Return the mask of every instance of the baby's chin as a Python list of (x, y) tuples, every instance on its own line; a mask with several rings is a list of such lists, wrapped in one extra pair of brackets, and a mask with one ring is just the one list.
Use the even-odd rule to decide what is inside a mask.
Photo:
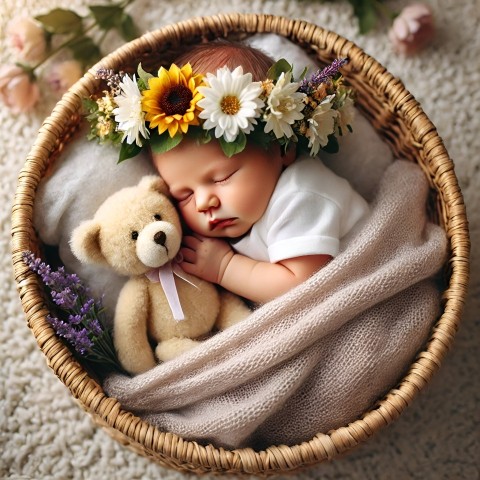
[(238, 225), (240, 224), (234, 224), (224, 227), (218, 228), (196, 229), (192, 229), (193, 232), (202, 236), (214, 238), (239, 239), (249, 232), (252, 226)]

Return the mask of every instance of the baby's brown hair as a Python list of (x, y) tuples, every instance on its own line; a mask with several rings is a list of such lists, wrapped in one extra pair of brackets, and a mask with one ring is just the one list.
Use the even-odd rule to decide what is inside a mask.
[(265, 79), (268, 71), (275, 61), (261, 51), (246, 44), (236, 43), (224, 40), (217, 40), (212, 42), (194, 45), (189, 51), (184, 53), (177, 58), (174, 63), (181, 67), (189, 62), (194, 71), (202, 74), (209, 73), (215, 74), (218, 68), (226, 66), (232, 70), (239, 66), (243, 66), (244, 73), (251, 72), (254, 81), (261, 81)]

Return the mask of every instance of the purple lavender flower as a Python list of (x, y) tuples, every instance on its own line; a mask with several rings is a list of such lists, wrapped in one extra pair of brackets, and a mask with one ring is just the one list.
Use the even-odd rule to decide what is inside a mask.
[(87, 329), (82, 329), (75, 332), (73, 339), (73, 345), (77, 352), (83, 355), (89, 353), (94, 345), (94, 343), (89, 337)]
[(55, 317), (47, 316), (47, 320), (52, 326), (58, 335), (66, 339), (73, 347), (76, 351), (82, 355), (84, 355), (90, 352), (94, 344), (89, 338), (87, 329), (83, 328), (79, 330), (75, 329), (74, 326)]
[(65, 272), (65, 267), (60, 267), (57, 271), (52, 272), (51, 267), (34, 256), (34, 254), (30, 252), (23, 252), (23, 259), (29, 269), (38, 274), (41, 278), (43, 283), (56, 292), (61, 292), (67, 288), (75, 288), (82, 290), (83, 292), (84, 288), (81, 284), (80, 280), (76, 274), (69, 274)]
[[(50, 273), (50, 268), (43, 262), (39, 258), (35, 258), (34, 254), (31, 252), (23, 252), (22, 257), (24, 262), (29, 268), (31, 270), (37, 273), (41, 276)], [(42, 279), (43, 282), (43, 276)]]
[(70, 274), (66, 273), (64, 267), (60, 267), (56, 272), (52, 272), (49, 276), (50, 284), (49, 286), (58, 291), (61, 291), (66, 288), (72, 288), (79, 289), (83, 292), (83, 287), (81, 284), (80, 280), (76, 274)]
[(72, 314), (68, 316), (68, 322), (72, 325), (79, 325), (84, 320), (84, 316), (80, 314), (78, 314), (72, 315)]
[(68, 336), (72, 329), (67, 323), (63, 322), (56, 317), (53, 317), (49, 315), (46, 316), (47, 320), (52, 326), (58, 335), (63, 337)]
[(50, 267), (44, 263), (40, 263), (36, 262), (35, 263), (37, 266), (37, 271), (39, 275), (43, 278), (49, 278), (51, 271)]
[(53, 300), (57, 305), (62, 307), (67, 310), (73, 309), (77, 301), (78, 295), (68, 287), (63, 290), (59, 292), (53, 291), (52, 290), (51, 295)]
[(80, 310), (80, 314), (85, 316), (86, 315), (87, 315), (95, 304), (95, 300), (93, 298), (89, 298), (81, 307)]
[(118, 73), (111, 69), (99, 69), (96, 73), (96, 78), (105, 80), (108, 86), (111, 90), (113, 95), (116, 95), (120, 93), (120, 84), (124, 75), (124, 71), (119, 71)]
[(22, 258), (30, 270), (38, 274), (49, 291), (59, 317), (48, 315), (47, 320), (58, 335), (66, 340), (76, 352), (89, 360), (123, 372), (117, 358), (110, 329), (106, 328), (105, 313), (101, 301), (97, 301), (89, 295), (89, 290), (83, 284), (77, 275), (67, 273), (64, 267), (60, 267), (57, 271), (52, 272), (50, 266), (38, 259), (30, 252), (24, 252)]
[(94, 318), (92, 318), (88, 323), (88, 328), (92, 334), (98, 337), (102, 335), (104, 331), (98, 319)]
[(315, 87), (322, 83), (324, 83), (335, 76), (339, 71), (340, 68), (348, 62), (347, 57), (342, 59), (335, 59), (331, 64), (326, 67), (315, 72), (309, 79), (305, 79), (302, 81), (298, 90), (303, 93), (309, 94), (313, 91)]

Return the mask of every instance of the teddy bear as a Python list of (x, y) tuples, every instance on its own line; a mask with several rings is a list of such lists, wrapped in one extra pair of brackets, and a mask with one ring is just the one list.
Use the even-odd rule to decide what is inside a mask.
[(142, 178), (137, 185), (120, 189), (105, 200), (90, 220), (83, 221), (72, 233), (70, 244), (73, 253), (82, 262), (104, 265), (129, 278), (120, 292), (116, 305), (113, 322), (113, 337), (119, 360), (126, 371), (133, 375), (142, 373), (154, 367), (158, 361), (167, 361), (196, 346), (214, 329), (222, 330), (244, 319), (250, 310), (240, 298), (226, 291), (219, 291), (215, 285), (185, 273), (175, 261), (182, 240), (182, 225), (178, 214), (169, 196), (168, 189), (162, 178), (156, 175), (149, 175)]

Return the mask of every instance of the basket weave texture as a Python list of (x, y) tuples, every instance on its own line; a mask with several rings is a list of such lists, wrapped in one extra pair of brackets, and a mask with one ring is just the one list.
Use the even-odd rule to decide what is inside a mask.
[[(467, 289), (469, 268), (469, 235), (464, 203), (451, 160), (434, 126), (402, 83), (353, 43), (338, 35), (310, 23), (271, 15), (249, 14), (231, 14), (197, 18), (164, 27), (127, 44), (106, 57), (72, 87), (45, 121), (20, 173), (12, 215), (12, 253), (14, 272), (26, 319), (49, 365), (86, 411), (120, 443), (161, 464), (182, 471), (195, 472), (271, 474), (286, 472), (331, 459), (364, 441), (377, 431), (397, 418), (428, 382), (439, 366), (454, 338), (460, 320)], [(82, 99), (98, 90), (100, 82), (94, 78), (99, 67), (132, 72), (140, 60), (145, 69), (171, 63), (172, 58), (189, 45), (222, 37), (240, 38), (256, 33), (274, 33), (285, 37), (304, 49), (320, 63), (328, 63), (339, 57), (349, 57), (349, 62), (344, 68), (344, 75), (357, 92), (357, 105), (396, 156), (415, 162), (423, 169), (431, 187), (430, 215), (446, 230), (449, 243), (449, 258), (445, 267), (446, 287), (443, 293), (443, 313), (431, 330), (428, 342), (412, 364), (399, 384), (359, 419), (341, 428), (328, 432), (320, 432), (313, 438), (295, 446), (274, 445), (260, 452), (247, 447), (231, 451), (185, 440), (172, 433), (160, 431), (129, 412), (123, 410), (115, 399), (107, 397), (99, 384), (73, 357), (69, 350), (55, 334), (46, 320), (45, 296), (40, 281), (22, 262), (22, 252), (28, 250), (38, 253), (41, 249), (33, 225), (33, 210), (36, 188), (47, 170), (57, 158), (79, 125)]]

